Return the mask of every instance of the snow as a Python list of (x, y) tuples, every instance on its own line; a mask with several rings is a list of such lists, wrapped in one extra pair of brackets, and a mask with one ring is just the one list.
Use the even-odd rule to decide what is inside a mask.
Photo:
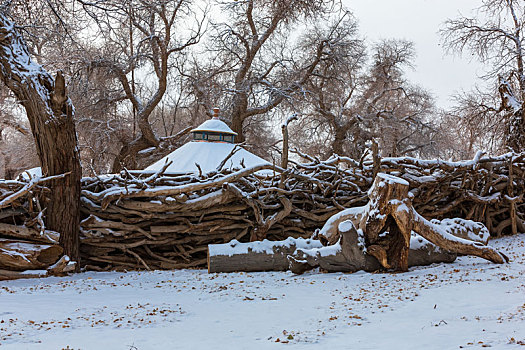
[(191, 131), (191, 132), (202, 131), (208, 131), (220, 133), (224, 133), (228, 134), (237, 135), (237, 133), (230, 129), (227, 124), (222, 121), (219, 119), (214, 117), (214, 118), (207, 120), (196, 128), (192, 130)]
[(406, 273), (319, 273), (318, 269), (297, 277), (290, 272), (209, 274), (204, 270), (181, 270), (175, 271), (82, 273), (70, 276), (0, 282), (0, 348), (5, 349), (91, 349), (283, 349), (283, 342), (295, 349), (449, 349), (490, 347), (494, 349), (523, 349), (518, 343), (525, 343), (525, 234), (493, 240), (491, 244), (511, 257), (511, 264), (496, 265), (475, 257), (459, 257), (455, 263), (412, 268)]
[(409, 183), (405, 180), (401, 178), (384, 173), (379, 173), (378, 172), (377, 177), (389, 183), (397, 183), (405, 186), (409, 186)]
[(293, 121), (298, 119), (298, 117), (297, 113), (293, 113), (292, 115), (287, 118), (285, 122), (280, 126), (283, 127), (288, 127), (289, 124)]
[(453, 219), (448, 219), (438, 220), (434, 219), (430, 221), (432, 224), (440, 226), (448, 232), (456, 232), (464, 230), (462, 229), (467, 229), (466, 233), (468, 238), (473, 241), (485, 243), (489, 240), (490, 233), (486, 227), (481, 223), (469, 220), (458, 218)]
[(411, 231), (410, 244), (409, 244), (411, 249), (413, 250), (426, 249), (426, 248), (433, 247), (434, 251), (436, 251), (442, 249), (438, 247), (420, 235), (413, 231)]
[(20, 177), (25, 180), (35, 179), (43, 177), (42, 176), (42, 171), (41, 167), (33, 167), (35, 168), (28, 169), (20, 173)]
[(310, 251), (314, 252), (318, 252), (321, 257), (334, 256), (338, 253), (342, 251), (342, 246), (341, 248), (339, 241), (335, 244), (331, 245), (320, 248), (317, 248)]
[(297, 249), (309, 249), (322, 247), (320, 241), (311, 239), (295, 238), (290, 237), (283, 241), (270, 241), (266, 239), (262, 241), (258, 241), (247, 243), (241, 243), (237, 240), (233, 240), (228, 243), (209, 245), (209, 255), (212, 256), (224, 255), (231, 256), (237, 254), (247, 254), (251, 251), (259, 253), (273, 254), (276, 247), (287, 247), (296, 246)]
[[(187, 143), (160, 160), (149, 166), (144, 170), (151, 171), (160, 171), (166, 162), (172, 161), (173, 163), (167, 168), (166, 173), (194, 173), (198, 175), (199, 171), (195, 163), (199, 164), (204, 174), (212, 171), (216, 171), (221, 162), (230, 154), (236, 145), (228, 143), (200, 141), (192, 141)], [(242, 162), (246, 168), (258, 165), (267, 164), (272, 164), (267, 161), (253, 154), (238, 146), (238, 151), (232, 155), (225, 164), (223, 168), (227, 169), (232, 168), (243, 168)]]
[(344, 220), (346, 221), (342, 221), (338, 226), (338, 231), (341, 232), (348, 232), (355, 228), (355, 227), (352, 221), (350, 220)]
[(354, 207), (345, 209), (336, 214), (335, 214), (328, 219), (322, 229), (319, 231), (319, 235), (326, 236), (328, 232), (332, 229), (334, 225), (341, 223), (342, 219), (346, 217), (356, 217), (360, 215), (366, 211), (368, 207), (368, 205), (360, 207)]

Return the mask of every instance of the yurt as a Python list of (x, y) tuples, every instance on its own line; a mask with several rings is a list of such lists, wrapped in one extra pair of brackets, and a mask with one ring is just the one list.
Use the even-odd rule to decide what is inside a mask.
[(147, 167), (145, 170), (152, 171), (159, 171), (168, 162), (172, 162), (170, 166), (166, 169), (166, 173), (199, 173), (199, 166), (204, 174), (217, 170), (222, 161), (228, 157), (236, 147), (235, 153), (226, 161), (222, 169), (246, 168), (264, 164), (271, 164), (271, 163), (251, 153), (238, 145), (235, 144), (235, 137), (237, 134), (228, 127), (228, 125), (219, 119), (219, 109), (215, 107), (213, 117), (200, 125), (191, 131), (193, 140), (185, 144), (160, 160)]

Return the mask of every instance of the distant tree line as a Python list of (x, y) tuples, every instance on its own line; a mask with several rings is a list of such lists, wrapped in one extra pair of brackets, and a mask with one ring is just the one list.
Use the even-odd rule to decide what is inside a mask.
[[(449, 19), (442, 32), (446, 47), (453, 52), (471, 52), (489, 67), (484, 89), (478, 88), (456, 95), (457, 105), (449, 110), (440, 110), (429, 92), (407, 80), (406, 71), (413, 68), (415, 52), (413, 43), (393, 38), (370, 44), (360, 36), (357, 19), (337, 2), (331, 0), (227, 1), (219, 0), (208, 5), (186, 0), (105, 0), (29, 1), (13, 0), (3, 2), (2, 10), (19, 28), (32, 56), (50, 72), (62, 71), (67, 80), (68, 92), (74, 106), (80, 154), (85, 175), (114, 172), (124, 168), (140, 168), (168, 153), (184, 142), (187, 128), (198, 124), (208, 117), (212, 107), (219, 106), (223, 117), (255, 153), (278, 160), (280, 147), (279, 124), (294, 112), (300, 117), (290, 128), (290, 145), (315, 156), (326, 157), (334, 153), (359, 158), (366, 151), (369, 140), (377, 140), (382, 155), (469, 158), (480, 148), (497, 153), (508, 147), (518, 150), (523, 144), (523, 103), (525, 91), (523, 52), (524, 9), (522, 2), (507, 0), (484, 1), (478, 18)], [(39, 163), (31, 153), (33, 140), (28, 124), (8, 89), (2, 87), (0, 113), (2, 165), (5, 177)], [(12, 152), (24, 157), (11, 157)]]

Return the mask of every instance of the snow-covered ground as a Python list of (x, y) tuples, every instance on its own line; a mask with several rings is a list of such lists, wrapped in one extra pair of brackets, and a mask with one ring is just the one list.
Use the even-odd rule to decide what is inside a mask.
[(511, 258), (511, 264), (495, 265), (478, 258), (462, 257), (454, 263), (415, 268), (403, 274), (376, 273), (332, 274), (312, 272), (297, 277), (288, 272), (209, 274), (203, 270), (192, 270), (118, 273), (83, 273), (68, 277), (9, 281), (0, 282), (0, 349), (7, 349), (193, 349), (276, 349), (284, 347), (326, 349), (448, 349), (491, 347), (497, 349), (525, 348), (525, 234), (490, 241)]

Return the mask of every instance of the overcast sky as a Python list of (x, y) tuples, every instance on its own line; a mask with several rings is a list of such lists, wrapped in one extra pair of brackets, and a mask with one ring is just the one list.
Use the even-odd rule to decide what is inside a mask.
[(446, 19), (458, 17), (460, 13), (467, 16), (473, 13), (472, 9), (480, 6), (482, 0), (343, 0), (346, 6), (350, 8), (359, 21), (361, 34), (370, 40), (375, 41), (379, 39), (398, 38), (414, 41), (417, 55), (415, 70), (409, 73), (410, 79), (434, 94), (438, 106), (446, 107), (451, 105), (450, 97), (455, 91), (468, 90), (476, 83), (477, 78), (482, 72), (481, 65), (476, 61), (469, 61), (467, 55), (461, 57), (446, 54), (440, 45), (440, 37), (438, 31)]

